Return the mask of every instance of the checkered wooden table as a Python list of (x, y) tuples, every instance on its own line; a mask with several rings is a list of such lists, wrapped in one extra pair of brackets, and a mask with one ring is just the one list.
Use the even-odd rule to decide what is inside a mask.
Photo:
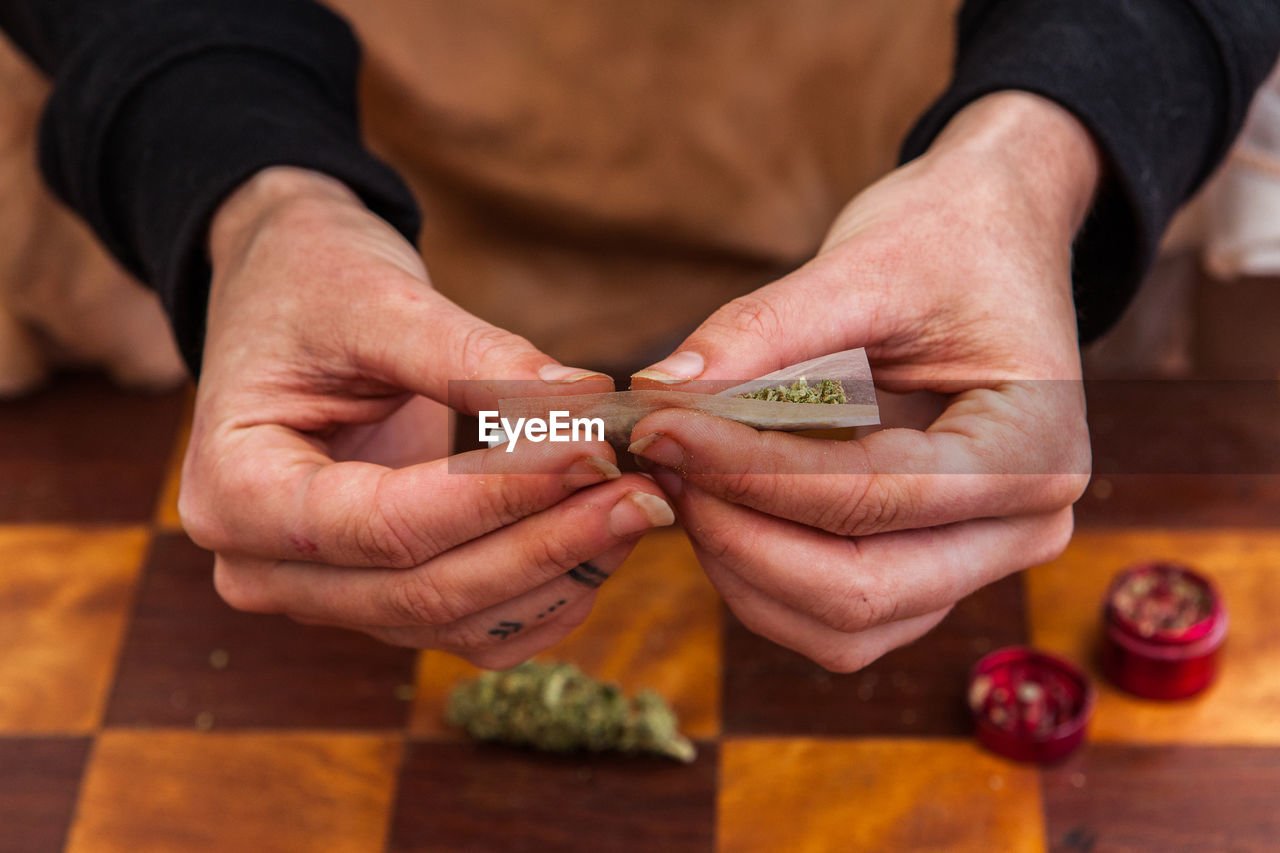
[[(1108, 475), (1106, 454), (1141, 452), (1151, 441), (1122, 399), (1094, 409), (1101, 472), (1079, 509), (1080, 531), (1065, 557), (972, 595), (930, 636), (853, 675), (833, 675), (747, 632), (723, 610), (679, 530), (650, 535), (603, 592), (589, 623), (552, 653), (628, 688), (655, 687), (672, 701), (700, 754), (688, 767), (650, 758), (560, 757), (469, 743), (441, 722), (443, 696), (472, 670), (448, 656), (390, 648), (358, 635), (234, 612), (219, 602), (210, 585), (211, 558), (183, 536), (173, 507), (187, 396), (139, 397), (110, 390), (93, 379), (67, 379), (32, 400), (0, 405), (0, 851), (29, 851), (728, 850), (1219, 851), (1280, 850), (1280, 548), (1280, 477), (1271, 474)], [(971, 739), (963, 698), (967, 667), (990, 648), (1028, 641), (1088, 663), (1105, 581), (1128, 562), (1160, 555), (1189, 559), (1221, 583), (1233, 617), (1222, 679), (1208, 694), (1185, 703), (1157, 704), (1130, 699), (1103, 684), (1089, 744), (1064, 764), (1044, 770), (1008, 762), (981, 751)], [(1227, 438), (1242, 453), (1266, 452), (1280, 437), (1272, 415), (1227, 410), (1212, 417), (1245, 418)]]

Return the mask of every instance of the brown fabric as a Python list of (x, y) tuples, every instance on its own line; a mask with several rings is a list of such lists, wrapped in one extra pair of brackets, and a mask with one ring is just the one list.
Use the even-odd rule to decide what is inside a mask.
[(860, 189), (893, 166), (898, 144), (910, 124), (945, 84), (951, 55), (953, 0), (705, 0), (555, 0), (332, 0), (331, 5), (351, 20), (366, 47), (365, 120), (371, 144), (405, 174), (423, 204), (426, 222), (421, 246), (438, 288), (483, 317), (527, 336), (568, 363), (609, 367), (663, 355), (693, 326), (723, 303), (806, 261), (838, 211)]
[[(664, 355), (695, 325), (722, 304), (803, 263), (816, 248), (832, 218), (856, 191), (892, 167), (898, 144), (909, 125), (944, 85), (951, 56), (952, 14), (959, 0), (554, 0), (331, 0), (353, 24), (365, 46), (364, 115), (369, 143), (404, 173), (423, 205), (426, 221), (421, 247), (437, 286), (471, 311), (529, 338), (566, 362), (624, 372)], [(8, 44), (0, 40), (0, 226), (0, 394), (37, 383), (52, 354), (101, 365), (126, 382), (164, 384), (181, 371), (154, 299), (140, 291), (42, 187), (34, 168), (33, 133), (46, 86)]]
[(123, 386), (160, 389), (180, 384), (186, 377), (157, 298), (125, 273), (98, 244), (88, 228), (56, 201), (43, 183), (36, 167), (35, 139), (38, 116), (49, 86), (5, 38), (0, 37), (0, 232), (4, 237), (0, 242), (0, 399), (31, 391), (44, 381), (50, 368), (68, 365), (101, 367)]

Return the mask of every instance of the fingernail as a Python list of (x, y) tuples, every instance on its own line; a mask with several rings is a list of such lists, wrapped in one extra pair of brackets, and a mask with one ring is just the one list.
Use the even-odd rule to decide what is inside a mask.
[(646, 472), (653, 478), (667, 495), (673, 498), (677, 497), (682, 493), (684, 486), (684, 481), (680, 476), (670, 469), (658, 466), (653, 466)]
[(662, 433), (652, 433), (641, 438), (634, 442), (628, 447), (628, 451), (663, 466), (674, 469), (683, 469), (685, 465), (685, 455), (682, 447), (668, 436)]
[(612, 463), (604, 458), (593, 456), (586, 456), (577, 460), (566, 470), (564, 485), (567, 490), (572, 491), (602, 482), (613, 480), (621, 476), (620, 470)]
[(633, 374), (631, 378), (641, 378), (653, 380), (667, 384), (674, 384), (684, 382), (696, 378), (705, 370), (705, 359), (697, 352), (685, 351), (673, 355), (655, 365)]
[(617, 502), (611, 510), (609, 516), (609, 529), (612, 535), (619, 538), (625, 538), (654, 528), (668, 526), (674, 523), (676, 517), (670, 506), (661, 498), (645, 492), (630, 492)]
[(590, 378), (609, 378), (600, 372), (556, 364), (548, 364), (538, 369), (538, 376), (545, 382), (556, 384), (569, 384)]

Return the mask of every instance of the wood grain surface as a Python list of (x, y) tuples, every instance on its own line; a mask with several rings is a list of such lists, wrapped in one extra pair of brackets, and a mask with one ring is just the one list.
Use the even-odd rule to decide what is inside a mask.
[[(1093, 741), (1132, 743), (1280, 745), (1280, 632), (1275, 624), (1280, 605), (1280, 531), (1238, 530), (1202, 531), (1090, 531), (1079, 533), (1061, 559), (1028, 573), (1030, 620), (1034, 644), (1086, 664), (1099, 687), (1099, 702), (1092, 730)], [(1106, 683), (1097, 665), (1098, 610), (1112, 575), (1137, 561), (1161, 558), (1183, 561), (1210, 577), (1218, 585), (1230, 618), (1230, 629), (1217, 683), (1201, 695), (1179, 703), (1138, 699)]]
[[(993, 585), (963, 601), (935, 632), (856, 673), (837, 676), (752, 634), (724, 610), (679, 529), (653, 534), (602, 588), (596, 610), (582, 628), (550, 652), (632, 691), (652, 686), (670, 699), (700, 750), (694, 765), (612, 756), (556, 756), (471, 743), (442, 721), (447, 691), (477, 670), (445, 654), (390, 648), (361, 635), (231, 611), (211, 589), (212, 558), (182, 535), (175, 507), (188, 395), (142, 399), (78, 377), (0, 415), (0, 563), (0, 851), (232, 850), (935, 851), (1280, 851), (1280, 634), (1272, 626), (1280, 604), (1280, 477), (1265, 473), (1109, 473), (1098, 476), (1078, 508), (1079, 530), (1064, 557)], [(1201, 697), (1174, 703), (1142, 702), (1108, 686), (1091, 662), (1102, 592), (1110, 575), (1134, 561), (1158, 557), (1184, 559), (1214, 576), (1224, 591), (1232, 620), (1220, 681)], [(987, 650), (1028, 641), (1077, 660), (1092, 672), (1101, 695), (1086, 746), (1059, 766), (1040, 768), (1008, 762), (976, 747), (963, 699), (967, 670)], [(1274, 425), (1235, 418), (1255, 448)], [(1103, 396), (1093, 417), (1122, 402)], [(1133, 435), (1107, 439), (1116, 448), (1133, 446)]]
[(854, 850), (888, 850), (1007, 851), (1011, 853), (1037, 853), (1045, 848), (1040, 806), (1040, 780), (1035, 769), (1006, 763), (968, 743), (904, 738), (839, 741), (800, 739), (732, 739), (724, 741), (719, 824), (722, 849), (736, 851), (786, 851), (821, 853)]
[(143, 526), (95, 529), (43, 525), (0, 528), (0, 684), (0, 733), (90, 733), (97, 727), (112, 679), (122, 636), (127, 624), (141, 562), (149, 537)]
[(383, 849), (386, 815), (392, 795), (392, 783), (400, 754), (400, 739), (385, 735), (282, 733), (225, 735), (172, 731), (109, 731), (98, 736), (85, 776), (68, 847), (69, 851), (245, 851), (375, 851)]

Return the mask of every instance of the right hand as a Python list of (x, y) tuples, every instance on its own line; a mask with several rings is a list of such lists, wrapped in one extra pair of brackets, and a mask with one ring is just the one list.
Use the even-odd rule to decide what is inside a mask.
[[(300, 622), (356, 628), (393, 644), (448, 650), (484, 667), (508, 667), (556, 643), (587, 617), (600, 582), (619, 567), (642, 532), (673, 522), (672, 512), (650, 479), (617, 472), (613, 450), (604, 442), (546, 443), (471, 452), (447, 461), (449, 380), (497, 377), (552, 395), (611, 391), (613, 383), (601, 374), (561, 366), (525, 340), (471, 316), (434, 291), (415, 249), (336, 180), (299, 169), (278, 166), (259, 173), (223, 202), (209, 230), (213, 271), (203, 369), (178, 503), (184, 526), (195, 543), (216, 552), (214, 583), (220, 595), (236, 609), (287, 614)], [(474, 381), (454, 404), (470, 412), (497, 408), (495, 386)]]

